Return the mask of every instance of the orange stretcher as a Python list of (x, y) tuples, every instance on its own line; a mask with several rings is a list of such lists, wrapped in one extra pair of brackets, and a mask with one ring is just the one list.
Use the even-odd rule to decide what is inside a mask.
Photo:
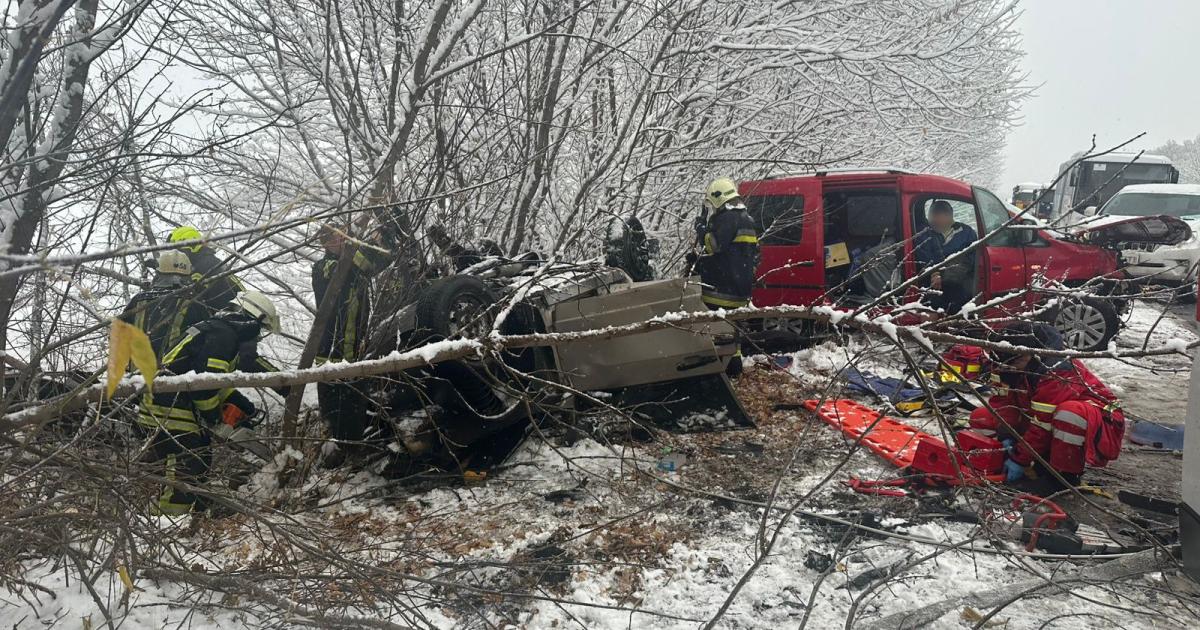
[(852, 400), (838, 399), (821, 403), (817, 400), (806, 400), (803, 404), (825, 422), (840, 431), (847, 437), (861, 443), (874, 453), (898, 467), (923, 476), (929, 482), (953, 485), (982, 483), (986, 481), (1003, 482), (1004, 449), (999, 441), (968, 430), (958, 432), (957, 447), (952, 449), (941, 439)]

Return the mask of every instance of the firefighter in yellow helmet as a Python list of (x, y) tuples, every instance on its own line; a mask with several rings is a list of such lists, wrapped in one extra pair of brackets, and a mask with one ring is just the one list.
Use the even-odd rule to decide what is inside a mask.
[(743, 307), (749, 304), (759, 253), (757, 228), (738, 192), (736, 184), (730, 178), (720, 178), (710, 183), (705, 194), (705, 204), (708, 216), (697, 223), (697, 238), (702, 253), (695, 263), (703, 284), (702, 297), (710, 309)]
[(195, 226), (184, 225), (173, 229), (169, 236), (170, 243), (188, 243), (181, 246), (181, 250), (188, 256), (192, 267), (192, 280), (202, 286), (197, 299), (212, 314), (230, 305), (237, 294), (246, 288), (236, 276), (227, 273), (226, 265), (218, 256), (214, 249), (201, 240), (205, 237)]
[[(145, 393), (139, 408), (138, 422), (151, 438), (150, 445), (168, 480), (203, 486), (207, 479), (211, 461), (211, 435), (221, 423), (233, 429), (252, 425), (258, 413), (252, 402), (236, 388), (224, 388), (170, 393)], [(172, 375), (234, 372), (272, 372), (278, 369), (258, 353), (258, 341), (267, 334), (280, 332), (280, 323), (276, 308), (266, 296), (256, 291), (248, 290), (237, 294), (226, 309), (186, 330), (183, 339), (166, 353), (161, 362), (162, 373)], [(196, 493), (167, 484), (151, 509), (156, 514), (179, 515), (206, 509), (206, 502)], [(287, 388), (277, 388), (279, 395), (286, 395)]]
[[(696, 223), (697, 239), (701, 252), (695, 263), (695, 270), (699, 273), (702, 283), (702, 299), (711, 310), (743, 307), (749, 304), (759, 257), (758, 234), (756, 224), (750, 216), (733, 180), (726, 178), (719, 178), (710, 183), (705, 192), (705, 212)], [(729, 370), (732, 375), (740, 372), (740, 350)]]
[(182, 338), (184, 330), (207, 318), (211, 314), (194, 299), (191, 261), (183, 252), (176, 250), (166, 250), (158, 256), (155, 267), (156, 271), (151, 287), (136, 294), (127, 306), (120, 319), (136, 326), (148, 335), (157, 359), (176, 345)]

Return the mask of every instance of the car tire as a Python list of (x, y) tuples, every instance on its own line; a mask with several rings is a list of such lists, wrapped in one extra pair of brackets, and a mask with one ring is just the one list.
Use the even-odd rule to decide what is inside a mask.
[(1111, 300), (1101, 297), (1072, 295), (1060, 298), (1060, 303), (1046, 314), (1046, 318), (1062, 335), (1064, 343), (1068, 349), (1091, 352), (1107, 350), (1110, 341), (1120, 332), (1121, 322), (1117, 308)]
[(418, 343), (423, 343), (462, 336), (470, 336), (470, 330), (480, 331), (491, 326), (491, 315), (486, 311), (496, 303), (496, 299), (481, 278), (469, 275), (457, 275), (440, 279), (432, 283), (421, 295), (416, 304), (415, 313), (416, 325), (413, 340)]

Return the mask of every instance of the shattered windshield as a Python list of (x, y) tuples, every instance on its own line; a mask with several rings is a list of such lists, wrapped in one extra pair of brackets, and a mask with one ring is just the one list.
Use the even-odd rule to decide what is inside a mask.
[(1166, 215), (1182, 218), (1200, 218), (1200, 195), (1143, 193), (1130, 192), (1132, 193), (1121, 193), (1113, 197), (1103, 210), (1103, 214), (1125, 216), (1143, 216)]

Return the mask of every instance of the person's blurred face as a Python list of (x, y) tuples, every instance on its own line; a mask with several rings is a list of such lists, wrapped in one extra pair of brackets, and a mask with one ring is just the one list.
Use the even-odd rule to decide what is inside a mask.
[(344, 248), (345, 238), (341, 233), (330, 229), (326, 230), (322, 233), (322, 244), (326, 252), (335, 255), (340, 255)]
[(928, 218), (930, 224), (933, 229), (939, 232), (945, 232), (949, 230), (954, 222), (953, 212), (950, 208), (936, 205), (930, 210)]
[(1013, 372), (1025, 372), (1032, 358), (1032, 355), (1017, 355), (1003, 364), (1002, 370)]

